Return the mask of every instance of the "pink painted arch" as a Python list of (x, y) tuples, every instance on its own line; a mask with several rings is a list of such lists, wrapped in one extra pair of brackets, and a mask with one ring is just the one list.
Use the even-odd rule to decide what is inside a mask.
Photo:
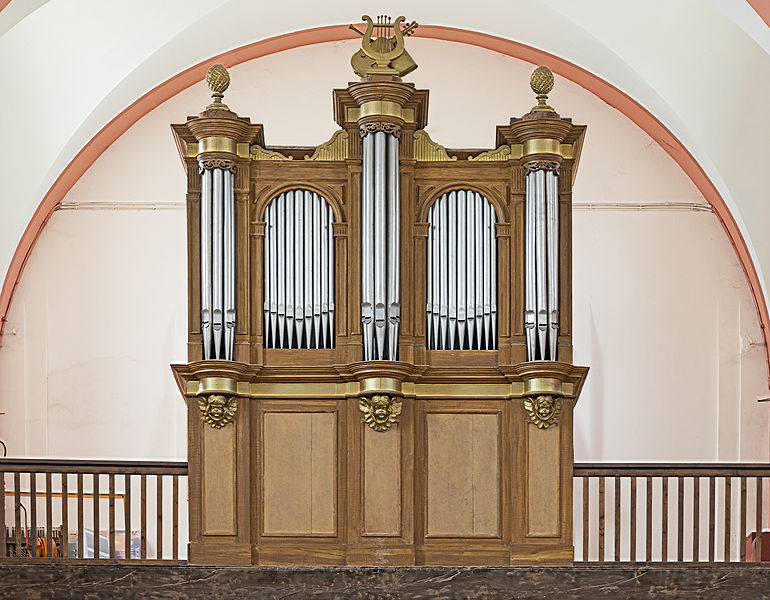
[[(303, 30), (259, 41), (212, 57), (170, 78), (141, 97), (115, 117), (96, 134), (64, 169), (43, 198), (27, 227), (14, 254), (0, 293), (0, 336), (4, 327), (12, 298), (32, 249), (46, 223), (70, 189), (103, 152), (137, 121), (163, 102), (203, 79), (210, 64), (221, 63), (228, 67), (271, 54), (303, 46), (357, 37), (345, 24)], [(622, 91), (592, 73), (559, 57), (512, 40), (473, 31), (441, 26), (421, 25), (415, 36), (462, 43), (487, 49), (535, 64), (548, 66), (553, 72), (583, 87), (625, 115), (659, 144), (678, 164), (713, 208), (734, 248), (747, 278), (756, 307), (767, 349), (769, 316), (758, 274), (745, 241), (733, 216), (717, 189), (705, 172), (681, 141), (644, 107)], [(770, 354), (765, 355), (770, 377)]]

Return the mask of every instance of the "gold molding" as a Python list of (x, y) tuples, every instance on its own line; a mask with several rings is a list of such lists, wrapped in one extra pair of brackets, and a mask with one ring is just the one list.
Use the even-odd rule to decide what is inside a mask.
[(228, 393), (233, 394), (237, 393), (237, 388), (238, 382), (234, 379), (226, 377), (204, 377), (199, 380), (197, 394), (199, 395), (203, 395), (211, 393)]
[(550, 395), (538, 395), (524, 398), (523, 403), (525, 410), (529, 416), (531, 421), (540, 429), (545, 429), (552, 425), (557, 424), (561, 410), (562, 402), (561, 398)]
[(315, 150), (312, 156), (305, 155), (304, 160), (323, 161), (340, 161), (348, 158), (348, 134), (343, 128), (334, 133), (328, 141), (319, 145)]
[(235, 140), (231, 138), (220, 136), (210, 136), (201, 138), (198, 143), (198, 153), (213, 152), (224, 152), (233, 154), (237, 154), (237, 144)]
[(402, 398), (395, 396), (390, 396), (382, 394), (378, 394), (372, 396), (360, 398), (359, 403), (359, 409), (364, 415), (364, 420), (367, 425), (375, 431), (382, 432), (390, 428), (393, 424), (397, 422), (402, 410)]
[(255, 144), (250, 147), (250, 158), (255, 161), (269, 161), (290, 160), (294, 157), (284, 155), (276, 151), (273, 151), (263, 148), (257, 144)]
[(423, 130), (414, 131), (414, 159), (417, 161), (456, 161), (457, 157), (449, 157), (445, 147), (433, 141), (427, 133)]
[(232, 421), (237, 410), (237, 397), (233, 396), (229, 397), (221, 394), (211, 394), (211, 395), (197, 398), (202, 420), (207, 423), (213, 428), (220, 429)]
[(537, 138), (526, 140), (523, 144), (522, 156), (528, 156), (534, 154), (554, 154), (566, 159), (574, 158), (574, 149), (572, 144), (561, 144), (558, 140), (549, 138)]
[(402, 120), (406, 123), (415, 123), (415, 112), (413, 108), (405, 108), (395, 102), (389, 101), (376, 101), (364, 102), (360, 107), (348, 107), (346, 110), (346, 122), (356, 122), (360, 119), (367, 116), (388, 116), (398, 118)]
[(506, 161), (511, 158), (513, 158), (510, 145), (502, 145), (496, 149), (485, 151), (475, 156), (469, 156), (468, 161)]
[(550, 394), (557, 394), (561, 395), (563, 382), (559, 378), (541, 377), (534, 378), (525, 380), (524, 384), (524, 393), (530, 395), (541, 394), (545, 393)]
[(402, 383), (399, 379), (387, 377), (374, 377), (361, 380), (359, 384), (359, 390), (362, 392), (387, 392), (400, 394), (402, 389)]

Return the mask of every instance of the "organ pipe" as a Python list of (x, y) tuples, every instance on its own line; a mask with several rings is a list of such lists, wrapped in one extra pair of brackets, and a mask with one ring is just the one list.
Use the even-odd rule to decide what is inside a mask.
[(265, 217), (264, 289), (265, 293), (264, 310), (265, 347), (273, 349), (321, 349), (334, 347), (334, 264), (332, 220), (333, 213), (325, 198), (314, 192), (300, 189), (284, 192), (271, 201), (266, 210)]
[(535, 163), (526, 175), (525, 218), (525, 327), (528, 360), (558, 360), (557, 352), (559, 328), (559, 243), (558, 180), (557, 165), (550, 163)]
[(469, 190), (457, 190), (446, 193), (435, 202), (429, 210), (427, 284), (427, 305), (428, 349), (475, 350), (489, 350), (497, 348), (496, 331), (496, 268), (495, 214), (491, 203), (479, 193)]
[(400, 219), (399, 162), (399, 139), (395, 134), (381, 130), (366, 131), (363, 140), (362, 197), (362, 296), (361, 307), (364, 360), (397, 360), (400, 317), (400, 276), (399, 223)]
[(201, 166), (201, 330), (203, 341), (204, 359), (209, 360), (215, 359), (232, 360), (234, 343), (235, 317), (235, 256), (234, 175), (226, 161), (205, 161)]

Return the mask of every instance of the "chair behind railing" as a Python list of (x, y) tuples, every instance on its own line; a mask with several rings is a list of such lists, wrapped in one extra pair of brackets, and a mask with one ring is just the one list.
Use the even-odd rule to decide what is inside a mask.
[(187, 559), (187, 462), (81, 460), (35, 459), (16, 459), (2, 458), (0, 462), (0, 541), (0, 561), (14, 558), (35, 559), (56, 558), (67, 559), (177, 561)]
[(762, 554), (762, 535), (751, 535), (761, 531), (769, 516), (763, 500), (769, 497), (765, 488), (770, 480), (770, 464), (603, 464), (574, 464), (574, 524), (575, 560), (595, 562), (622, 561), (734, 562), (743, 561), (759, 561)]

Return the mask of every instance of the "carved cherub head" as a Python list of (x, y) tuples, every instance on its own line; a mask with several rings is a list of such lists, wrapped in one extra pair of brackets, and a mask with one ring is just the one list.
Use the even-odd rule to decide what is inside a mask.
[(557, 421), (561, 408), (561, 399), (550, 395), (541, 395), (534, 397), (529, 397), (524, 399), (524, 407), (533, 422), (539, 428), (546, 428), (553, 423)]
[(374, 395), (370, 397), (364, 397), (359, 400), (359, 408), (363, 412), (365, 421), (370, 427), (376, 431), (385, 431), (396, 421), (402, 410), (402, 402), (400, 398), (383, 395)]
[(203, 420), (214, 428), (222, 428), (233, 419), (237, 409), (237, 397), (229, 397), (219, 394), (213, 394), (208, 396), (198, 398), (199, 407), (202, 413)]

